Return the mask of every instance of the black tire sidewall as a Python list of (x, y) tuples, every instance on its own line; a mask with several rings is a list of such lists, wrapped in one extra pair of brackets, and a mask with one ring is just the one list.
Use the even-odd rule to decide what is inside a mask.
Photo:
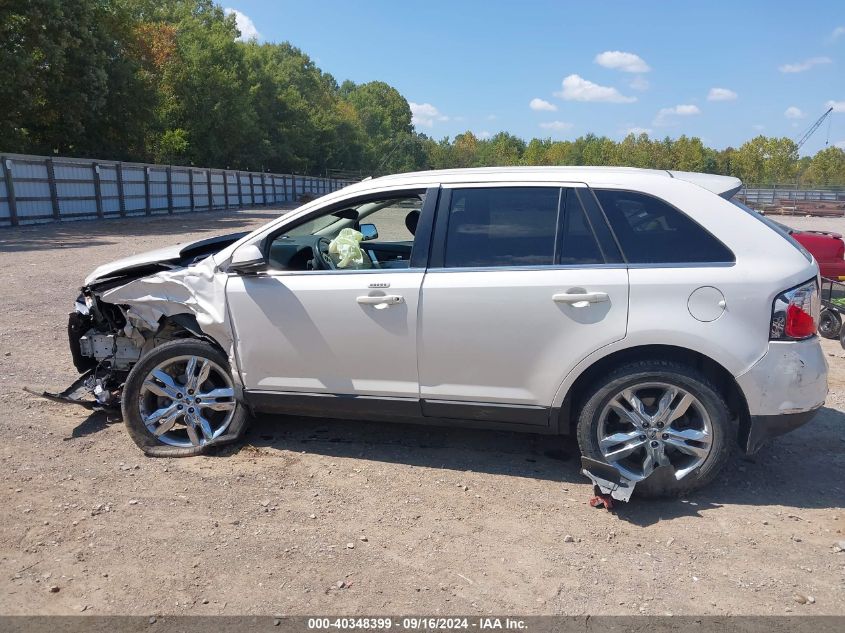
[[(186, 339), (171, 341), (155, 348), (140, 359), (131, 370), (124, 385), (121, 402), (122, 416), (128, 432), (133, 441), (149, 456), (183, 456), (200, 455), (212, 446), (183, 447), (169, 446), (159, 441), (144, 425), (137, 404), (142, 385), (149, 372), (162, 362), (177, 356), (191, 355), (209, 359), (228, 372), (231, 378), (232, 374), (228, 359), (223, 352), (209, 343), (197, 340)], [(243, 403), (237, 401), (235, 411), (226, 434), (234, 432), (239, 435), (244, 431), (249, 413)]]
[(642, 361), (620, 367), (612, 372), (603, 380), (595, 384), (590, 394), (579, 409), (577, 430), (578, 442), (583, 455), (606, 463), (599, 447), (598, 434), (601, 413), (612, 398), (625, 388), (648, 382), (662, 382), (680, 387), (688, 391), (698, 399), (710, 417), (713, 438), (711, 451), (704, 463), (679, 481), (671, 477), (670, 481), (653, 475), (636, 484), (636, 494), (652, 497), (675, 496), (701, 488), (714, 479), (725, 465), (731, 453), (735, 431), (732, 427), (728, 405), (716, 387), (701, 373), (684, 365), (659, 361)]
[[(834, 340), (840, 338), (842, 323), (841, 316), (835, 311), (828, 308), (824, 308), (821, 313), (819, 323), (819, 334), (825, 338)], [(823, 319), (827, 317), (832, 320), (834, 325), (833, 329), (825, 331), (822, 328)]]

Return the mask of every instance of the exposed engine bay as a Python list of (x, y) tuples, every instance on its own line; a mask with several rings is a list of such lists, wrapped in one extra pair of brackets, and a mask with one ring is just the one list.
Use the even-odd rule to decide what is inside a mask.
[[(161, 300), (175, 299), (174, 287), (167, 287), (167, 281), (174, 283), (180, 277), (191, 278), (192, 293), (197, 291), (196, 277), (204, 277), (207, 283), (212, 283), (213, 276), (206, 266), (197, 266), (211, 255), (243, 237), (247, 233), (235, 233), (147, 254), (145, 260), (130, 258), (109, 265), (107, 270), (98, 269), (87, 280), (69, 316), (68, 325), (69, 344), (74, 364), (82, 376), (61, 394), (45, 393), (47, 397), (91, 407), (119, 407), (119, 393), (129, 371), (143, 354), (166, 342), (181, 338), (203, 338), (220, 345), (222, 341), (210, 337), (199, 325), (198, 315), (190, 309), (190, 302), (185, 302), (182, 312), (172, 313), (176, 303), (172, 303), (170, 310), (139, 309), (133, 305), (135, 297), (140, 302), (144, 296), (144, 284), (157, 284), (162, 288)], [(162, 255), (161, 259), (149, 260)]]

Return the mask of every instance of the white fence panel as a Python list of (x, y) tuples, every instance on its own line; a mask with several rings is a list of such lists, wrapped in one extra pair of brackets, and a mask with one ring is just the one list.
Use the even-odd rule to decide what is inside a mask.
[(318, 177), (130, 163), (58, 157), (47, 157), (10, 154), (0, 156), (0, 227), (55, 221), (173, 213), (183, 211), (203, 211), (285, 203), (298, 200), (304, 195), (319, 196), (346, 186), (350, 182)]

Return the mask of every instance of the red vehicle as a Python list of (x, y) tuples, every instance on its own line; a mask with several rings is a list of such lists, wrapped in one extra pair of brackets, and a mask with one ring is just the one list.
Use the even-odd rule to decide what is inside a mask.
[(834, 280), (845, 280), (845, 242), (839, 233), (825, 231), (802, 231), (782, 225), (780, 226), (810, 252), (819, 264), (821, 275)]

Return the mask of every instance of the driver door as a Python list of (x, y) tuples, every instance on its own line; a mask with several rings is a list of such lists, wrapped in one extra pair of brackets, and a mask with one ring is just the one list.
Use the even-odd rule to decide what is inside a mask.
[[(305, 270), (271, 270), (254, 275), (233, 274), (228, 281), (226, 291), (243, 385), (250, 394), (279, 402), (283, 410), (285, 395), (301, 403), (306, 395), (341, 396), (368, 396), (395, 399), (409, 408), (418, 409), (419, 386), (416, 349), (418, 304), (428, 248), (428, 239), (404, 234), (406, 215), (415, 209), (424, 216), (433, 218), (437, 189), (432, 195), (424, 196), (425, 190), (401, 193), (404, 197), (375, 212), (350, 219), (347, 211), (346, 219), (308, 236), (282, 236), (287, 247), (294, 241), (303, 249), (318, 236), (332, 238), (342, 227), (360, 229), (374, 239), (361, 242), (363, 252), (371, 247), (364, 264), (345, 269), (328, 269), (311, 259)], [(350, 398), (340, 399), (341, 406), (355, 408)], [(385, 238), (381, 249), (372, 229)], [(411, 249), (424, 257), (411, 262)], [(323, 397), (315, 405), (324, 408), (328, 403)], [(372, 197), (357, 208), (367, 209)], [(408, 242), (404, 251), (397, 243)], [(355, 200), (344, 203), (354, 208)]]

